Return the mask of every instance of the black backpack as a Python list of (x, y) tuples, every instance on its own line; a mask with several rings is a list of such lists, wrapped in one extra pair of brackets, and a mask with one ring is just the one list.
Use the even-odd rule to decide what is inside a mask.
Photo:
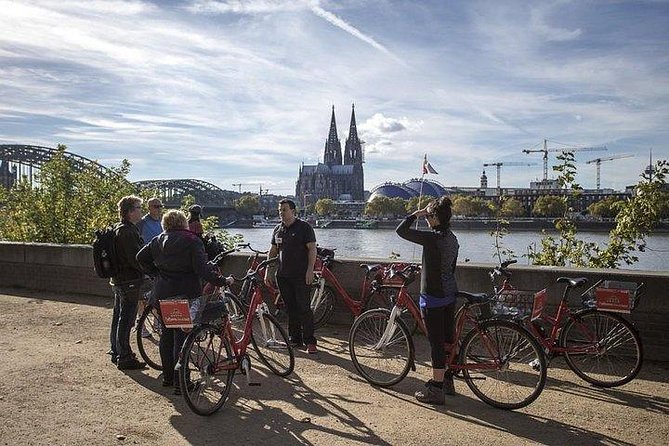
[(92, 245), (93, 249), (93, 256), (94, 268), (97, 275), (102, 278), (110, 278), (118, 274), (119, 270), (115, 246), (115, 239), (117, 231), (114, 225), (109, 227), (95, 231), (95, 238)]

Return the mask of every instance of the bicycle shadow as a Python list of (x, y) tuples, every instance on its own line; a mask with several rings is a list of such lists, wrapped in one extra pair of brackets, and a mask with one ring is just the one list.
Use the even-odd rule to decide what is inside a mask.
[[(313, 433), (326, 434), (340, 440), (387, 446), (391, 444), (381, 438), (352, 413), (338, 402), (368, 404), (363, 401), (354, 400), (347, 395), (338, 393), (319, 393), (304, 383), (299, 374), (295, 373), (284, 379), (273, 375), (261, 366), (253, 369), (261, 374), (262, 387), (246, 387), (245, 377), (237, 375), (229, 398), (221, 410), (210, 417), (201, 417), (193, 414), (182, 399), (174, 400), (174, 407), (180, 414), (171, 416), (170, 423), (191, 445), (219, 444), (227, 437), (239, 444), (288, 445), (312, 445), (317, 443), (310, 439)], [(272, 401), (288, 403), (306, 416), (296, 417), (273, 405)]]

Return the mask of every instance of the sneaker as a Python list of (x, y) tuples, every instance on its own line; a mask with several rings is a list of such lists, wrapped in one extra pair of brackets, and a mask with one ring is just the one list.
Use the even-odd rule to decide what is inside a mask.
[(444, 389), (436, 387), (431, 381), (425, 382), (425, 389), (416, 391), (414, 395), (416, 399), (420, 402), (429, 404), (440, 405), (445, 405), (445, 394)]
[(119, 360), (116, 367), (120, 370), (138, 370), (146, 368), (146, 364), (137, 360), (136, 358), (132, 357), (128, 359)]
[(317, 354), (318, 352), (316, 344), (308, 344), (307, 347), (307, 353), (310, 354)]

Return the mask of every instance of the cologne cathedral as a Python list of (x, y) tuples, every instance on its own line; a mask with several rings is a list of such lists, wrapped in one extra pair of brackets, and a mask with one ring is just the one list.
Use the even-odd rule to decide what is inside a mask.
[(352, 110), (349, 133), (345, 145), (343, 157), (340, 140), (338, 136), (333, 105), (329, 133), (325, 144), (323, 162), (316, 165), (301, 165), (296, 186), (296, 197), (303, 202), (313, 203), (321, 198), (328, 198), (338, 201), (364, 201), (364, 182), (363, 169), (364, 157), (360, 139), (358, 138), (354, 106)]

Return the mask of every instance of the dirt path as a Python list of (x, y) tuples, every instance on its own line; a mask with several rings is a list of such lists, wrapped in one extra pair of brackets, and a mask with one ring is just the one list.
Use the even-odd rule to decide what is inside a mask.
[[(535, 403), (515, 413), (494, 409), (476, 399), (462, 381), (455, 381), (459, 395), (438, 409), (416, 403), (411, 394), (429, 374), (424, 362), (401, 383), (388, 391), (372, 388), (356, 375), (346, 349), (347, 326), (332, 327), (320, 332), (322, 351), (318, 360), (298, 352), (295, 372), (288, 380), (273, 376), (261, 377), (262, 387), (248, 387), (239, 375), (229, 401), (219, 413), (205, 419), (191, 413), (183, 400), (161, 387), (156, 370), (122, 373), (112, 366), (107, 355), (110, 300), (87, 296), (61, 296), (5, 289), (0, 296), (0, 412), (0, 445), (160, 445), (209, 444), (298, 445), (323, 444), (434, 445), (441, 444), (500, 445), (537, 444), (666, 444), (669, 437), (669, 369), (664, 365), (646, 363), (638, 379), (620, 389), (600, 390), (586, 385), (558, 361), (550, 368), (547, 388)], [(426, 361), (425, 339), (418, 338), (419, 360)], [(265, 369), (259, 366), (254, 369), (265, 375)]]

